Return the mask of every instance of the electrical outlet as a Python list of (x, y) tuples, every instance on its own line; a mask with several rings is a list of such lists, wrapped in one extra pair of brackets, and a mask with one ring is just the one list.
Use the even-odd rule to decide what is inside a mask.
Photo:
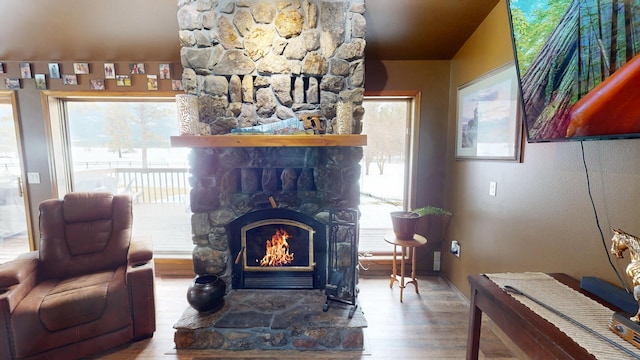
[(450, 252), (456, 256), (456, 257), (460, 257), (460, 245), (458, 241), (454, 240), (451, 243), (451, 245)]

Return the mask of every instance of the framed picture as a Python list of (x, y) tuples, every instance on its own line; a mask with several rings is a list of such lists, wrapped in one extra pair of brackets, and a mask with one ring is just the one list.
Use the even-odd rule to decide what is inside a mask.
[(147, 75), (147, 89), (150, 90), (158, 90), (158, 82), (157, 75)]
[(31, 63), (20, 63), (20, 69), (21, 77), (26, 79), (27, 78), (32, 78), (30, 64)]
[(128, 75), (116, 75), (116, 86), (120, 86), (127, 87), (131, 86), (131, 77)]
[(105, 88), (104, 79), (91, 79), (90, 82), (90, 89), (93, 90), (105, 90)]
[(115, 67), (113, 63), (105, 63), (104, 66), (105, 78), (108, 79), (115, 79)]
[(63, 83), (63, 85), (78, 85), (77, 79), (77, 75), (73, 74), (64, 74), (66, 75), (62, 75)]
[(60, 79), (61, 77), (60, 73), (59, 64), (57, 63), (49, 63), (48, 66), (51, 80), (52, 79)]
[(520, 157), (521, 135), (521, 121), (518, 98), (518, 84), (516, 71), (514, 63), (508, 63), (458, 88), (457, 99), (456, 159), (475, 159), (519, 161)]
[(13, 90), (21, 89), (20, 88), (20, 79), (18, 78), (5, 78), (5, 85), (6, 89)]
[(130, 63), (129, 66), (130, 74), (145, 74), (145, 68), (144, 63)]
[(172, 90), (176, 91), (181, 90), (185, 90), (183, 89), (182, 80), (172, 80)]
[(74, 70), (74, 74), (89, 74), (89, 67), (88, 63), (75, 63), (73, 64)]
[(41, 90), (46, 90), (47, 88), (45, 74), (35, 74), (35, 81), (36, 89)]
[(171, 77), (170, 68), (169, 64), (162, 63), (164, 64), (159, 64), (159, 73), (160, 79), (170, 79)]

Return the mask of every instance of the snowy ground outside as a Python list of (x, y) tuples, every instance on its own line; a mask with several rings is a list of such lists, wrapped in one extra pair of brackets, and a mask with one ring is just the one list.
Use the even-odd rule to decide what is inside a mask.
[[(361, 180), (361, 192), (365, 194), (372, 194), (379, 198), (392, 199), (396, 202), (401, 203), (403, 196), (403, 190), (404, 164), (386, 164), (384, 174), (380, 175), (376, 166), (372, 165), (368, 176), (364, 176), (364, 167), (363, 165)], [(391, 219), (389, 213), (393, 211), (398, 211), (402, 210), (402, 206), (391, 205), (377, 199), (365, 196), (361, 196), (360, 210), (362, 215), (360, 225), (361, 228), (374, 228), (391, 229)]]

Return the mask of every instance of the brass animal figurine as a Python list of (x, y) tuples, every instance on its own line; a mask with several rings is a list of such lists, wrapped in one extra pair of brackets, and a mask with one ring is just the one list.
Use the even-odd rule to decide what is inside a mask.
[[(619, 229), (611, 229), (615, 235), (612, 238), (612, 247), (611, 245), (610, 253), (619, 259), (623, 258), (623, 254), (625, 250), (629, 249), (631, 260), (629, 264), (626, 268), (626, 275), (631, 278), (634, 288), (634, 299), (640, 304), (640, 238), (629, 234)], [(640, 324), (640, 307), (635, 315), (629, 319)]]

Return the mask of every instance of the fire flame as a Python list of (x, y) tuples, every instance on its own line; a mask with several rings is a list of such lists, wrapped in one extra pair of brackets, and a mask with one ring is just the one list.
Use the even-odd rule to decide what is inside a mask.
[(291, 236), (283, 229), (278, 229), (271, 239), (266, 241), (266, 254), (260, 261), (260, 266), (281, 266), (289, 264), (294, 260), (294, 253), (289, 253), (289, 246), (287, 239)]

